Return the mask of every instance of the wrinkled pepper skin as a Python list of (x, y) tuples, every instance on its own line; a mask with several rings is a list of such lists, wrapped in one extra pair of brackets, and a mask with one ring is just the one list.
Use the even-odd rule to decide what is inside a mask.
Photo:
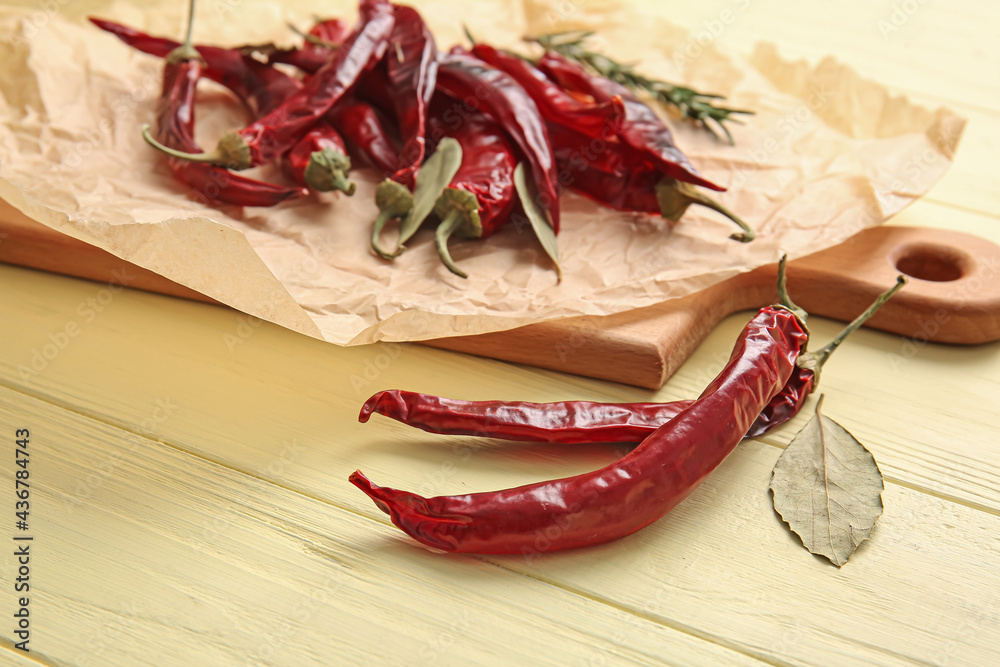
[[(367, 422), (373, 414), (379, 414), (431, 433), (498, 438), (515, 441), (573, 444), (614, 443), (639, 443), (664, 423), (675, 417), (692, 404), (691, 399), (661, 403), (606, 403), (587, 401), (566, 401), (543, 403), (512, 401), (466, 401), (401, 390), (385, 390), (375, 394), (365, 402), (359, 415), (359, 422)], [(814, 388), (814, 371), (798, 367), (783, 388), (767, 405), (747, 432), (746, 437), (757, 437), (788, 421), (797, 414)]]
[(400, 161), (398, 149), (394, 145), (392, 139), (374, 107), (368, 103), (354, 98), (348, 98), (341, 101), (331, 109), (326, 118), (340, 133), (344, 139), (355, 147), (358, 153), (386, 176), (390, 176), (398, 170)]
[(437, 74), (437, 46), (430, 31), (417, 11), (410, 7), (394, 5), (395, 24), (390, 39), (392, 47), (386, 55), (386, 70), (390, 92), (393, 98), (396, 120), (403, 142), (399, 155), (400, 166), (391, 178), (412, 190), (415, 185), (415, 179), (424, 158), (426, 145), (424, 136), (428, 106), (435, 89)]
[(801, 321), (783, 307), (765, 307), (746, 325), (727, 365), (694, 403), (650, 434), (641, 444), (616, 462), (591, 473), (494, 492), (425, 498), (415, 494), (375, 485), (358, 470), (349, 479), (372, 499), (400, 529), (425, 545), (451, 552), (524, 555), (594, 545), (622, 538), (654, 522), (679, 503), (731, 453), (763, 409), (790, 379), (808, 336)]
[[(234, 93), (254, 118), (270, 112), (286, 98), (300, 89), (303, 85), (296, 79), (235, 49), (196, 45), (195, 48), (204, 61), (202, 66), (201, 75), (222, 85)], [(113, 34), (126, 44), (142, 52), (163, 58), (180, 46), (179, 42), (166, 38), (151, 36), (122, 24), (91, 17), (90, 21), (98, 27)]]
[[(233, 174), (224, 169), (206, 164), (189, 162), (167, 157), (166, 163), (176, 178), (190, 188), (189, 197), (208, 205), (272, 206), (289, 199), (307, 195), (308, 191), (303, 188), (289, 188), (257, 181)], [(202, 73), (200, 61), (188, 60), (180, 63), (166, 63), (164, 70), (162, 91), (157, 106), (156, 138), (166, 146), (190, 152), (200, 150), (194, 139), (194, 93)]]
[(700, 176), (684, 153), (676, 146), (671, 132), (654, 110), (640, 100), (627, 88), (607, 78), (590, 74), (579, 65), (554, 52), (548, 51), (538, 61), (538, 69), (568, 90), (592, 97), (596, 103), (608, 102), (617, 98), (624, 104), (624, 120), (617, 126), (622, 142), (637, 151), (663, 174), (678, 180), (722, 192), (724, 188)]
[(517, 198), (513, 178), (516, 162), (514, 150), (503, 129), (499, 124), (480, 113), (472, 113), (460, 122), (448, 122), (449, 111), (453, 102), (445, 96), (439, 95), (432, 100), (428, 117), (427, 133), (434, 146), (442, 137), (450, 137), (459, 141), (464, 159), (448, 187), (465, 190), (475, 195), (479, 205), (478, 211), (481, 228), (480, 238), (489, 237), (507, 221)]
[(510, 76), (459, 50), (441, 56), (438, 71), (438, 89), (463, 103), (462, 115), (478, 110), (501, 125), (510, 136), (526, 160), (539, 195), (538, 205), (548, 211), (554, 229), (558, 234), (560, 217), (558, 179), (555, 162), (544, 122), (534, 101)]

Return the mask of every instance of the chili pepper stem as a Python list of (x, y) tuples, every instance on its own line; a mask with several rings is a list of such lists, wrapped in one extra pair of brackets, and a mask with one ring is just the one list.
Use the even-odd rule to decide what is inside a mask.
[(343, 192), (349, 197), (355, 193), (356, 185), (348, 179), (347, 174), (351, 167), (350, 159), (340, 151), (334, 148), (327, 147), (320, 151), (313, 152), (304, 173), (304, 179), (309, 187), (320, 192), (326, 192), (337, 190)]
[(400, 255), (406, 248), (402, 244), (398, 244), (396, 250), (390, 253), (382, 248), (380, 242), (380, 234), (386, 223), (390, 220), (407, 216), (413, 208), (414, 201), (413, 196), (405, 187), (391, 179), (387, 179), (376, 188), (375, 199), (380, 211), (373, 225), (371, 235), (371, 245), (374, 252), (380, 257), (387, 260), (391, 260)]
[(142, 130), (142, 135), (146, 142), (158, 150), (172, 157), (186, 161), (212, 164), (235, 170), (248, 169), (251, 165), (249, 148), (237, 132), (230, 132), (224, 135), (220, 140), (216, 150), (209, 153), (194, 154), (181, 151), (164, 146), (153, 137), (149, 125), (144, 123)]
[(324, 40), (314, 35), (304, 32), (293, 24), (289, 22), (285, 24), (291, 31), (302, 38), (306, 42), (318, 46), (333, 50), (339, 48), (339, 44)]
[(797, 362), (799, 366), (812, 370), (818, 383), (820, 371), (829, 357), (849, 335), (859, 328), (908, 282), (905, 276), (899, 275), (894, 286), (879, 295), (869, 307), (849, 324), (830, 342), (822, 348), (816, 351), (802, 355)]
[(195, 6), (196, 0), (190, 0), (187, 26), (184, 42), (168, 54), (165, 59), (168, 64), (175, 64), (190, 60), (202, 59), (200, 55), (193, 45), (192, 37), (193, 33), (193, 26), (195, 14)]
[(668, 177), (660, 181), (656, 187), (657, 198), (662, 217), (677, 222), (682, 217), (691, 204), (697, 204), (703, 206), (720, 213), (738, 225), (744, 231), (730, 235), (731, 239), (745, 243), (752, 241), (755, 237), (755, 232), (749, 225), (733, 212), (722, 204), (697, 190), (693, 185)]
[(786, 270), (787, 264), (787, 254), (783, 254), (779, 261), (777, 281), (777, 291), (779, 304), (794, 314), (800, 321), (804, 328), (808, 316), (805, 310), (795, 304), (791, 299), (787, 289), (787, 274)]
[(465, 223), (462, 210), (457, 209), (453, 209), (447, 215), (437, 228), (435, 232), (435, 243), (439, 257), (444, 265), (453, 273), (462, 278), (468, 278), (468, 274), (463, 271), (455, 264), (450, 255), (447, 245), (449, 237)]

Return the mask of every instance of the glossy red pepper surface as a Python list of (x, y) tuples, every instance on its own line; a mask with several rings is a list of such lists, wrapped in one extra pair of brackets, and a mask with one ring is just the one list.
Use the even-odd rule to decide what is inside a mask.
[(394, 174), (399, 164), (399, 155), (387, 130), (377, 112), (369, 103), (352, 98), (339, 101), (328, 114), (327, 118), (347, 142), (353, 145), (362, 156), (386, 176)]
[[(204, 61), (201, 72), (202, 76), (223, 85), (240, 99), (254, 118), (269, 112), (289, 96), (299, 90), (302, 85), (299, 81), (283, 72), (242, 53), (239, 49), (226, 49), (218, 47), (196, 45), (195, 48)], [(165, 57), (179, 47), (180, 43), (167, 38), (155, 37), (121, 24), (96, 18), (89, 18), (94, 25), (118, 37), (121, 41), (142, 52), (159, 57)]]
[(399, 155), (399, 167), (391, 178), (412, 190), (425, 153), (425, 131), (427, 108), (435, 89), (437, 74), (437, 48), (432, 34), (417, 11), (410, 7), (394, 5), (395, 22), (390, 39), (391, 47), (385, 57), (389, 89), (393, 99), (396, 119), (403, 142)]
[(545, 53), (538, 63), (538, 68), (552, 79), (569, 90), (592, 97), (598, 103), (618, 98), (624, 103), (625, 117), (618, 127), (619, 134), (623, 142), (637, 151), (663, 174), (678, 180), (720, 191), (725, 189), (700, 176), (684, 153), (677, 148), (671, 132), (655, 111), (640, 100), (627, 88), (607, 78), (590, 74), (579, 65), (552, 51)]
[[(590, 138), (614, 139), (625, 116), (624, 105), (620, 99), (614, 98), (601, 103), (592, 102), (586, 103), (571, 95), (529, 62), (511, 53), (499, 50), (485, 44), (475, 44), (471, 50), (471, 54), (490, 65), (508, 74), (531, 96), (546, 121), (570, 128)], [(558, 140), (550, 135), (554, 149), (558, 147)]]
[(375, 501), (405, 533), (430, 547), (456, 552), (495, 554), (530, 554), (592, 545), (619, 539), (654, 522), (679, 503), (734, 449), (756, 418), (796, 371), (796, 360), (809, 338), (801, 322), (788, 309), (767, 306), (745, 327), (725, 368), (695, 402), (650, 434), (639, 446), (614, 463), (591, 473), (494, 492), (426, 498), (407, 492), (375, 485), (357, 471), (349, 479)]
[(466, 116), (477, 109), (498, 123), (505, 129), (526, 159), (539, 194), (538, 205), (549, 212), (554, 230), (559, 231), (559, 218), (558, 181), (555, 162), (544, 122), (533, 100), (510, 76), (465, 53), (453, 52), (442, 56), (438, 71), (438, 89), (455, 99), (461, 108), (455, 112)]
[(248, 151), (247, 162), (233, 162), (233, 168), (244, 168), (265, 164), (289, 150), (352, 87), (364, 70), (379, 60), (386, 50), (393, 25), (392, 6), (384, 0), (361, 0), (359, 25), (334, 53), (328, 62), (309, 79), (302, 88), (269, 113), (235, 133)]
[[(176, 178), (191, 189), (189, 194), (193, 199), (208, 204), (228, 204), (246, 206), (271, 206), (288, 199), (309, 194), (304, 188), (289, 188), (257, 181), (233, 174), (224, 169), (206, 164), (189, 162), (167, 157), (166, 162)], [(194, 139), (194, 93), (201, 74), (201, 63), (197, 60), (188, 60), (178, 63), (166, 62), (164, 69), (162, 93), (158, 103), (156, 138), (167, 147), (189, 152), (201, 151)]]
[(475, 195), (479, 206), (480, 237), (488, 237), (507, 221), (516, 199), (513, 177), (516, 161), (513, 147), (501, 125), (479, 112), (471, 113), (461, 121), (446, 121), (452, 102), (447, 96), (438, 95), (433, 98), (428, 116), (427, 133), (429, 139), (434, 145), (443, 137), (453, 137), (462, 147), (462, 163), (448, 187), (464, 190)]
[[(588, 401), (566, 401), (543, 403), (512, 401), (465, 401), (400, 390), (385, 390), (377, 393), (368, 399), (361, 409), (359, 422), (367, 422), (373, 414), (379, 414), (431, 433), (499, 438), (509, 440), (573, 444), (596, 443), (637, 443), (692, 404), (692, 399), (667, 402), (607, 403)], [(780, 392), (774, 396), (751, 426), (745, 437), (756, 437), (786, 422), (798, 413), (813, 388), (813, 371), (798, 367)]]

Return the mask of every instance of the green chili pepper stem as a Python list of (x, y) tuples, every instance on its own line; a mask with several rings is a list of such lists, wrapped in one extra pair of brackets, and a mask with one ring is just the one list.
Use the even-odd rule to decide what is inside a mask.
[(193, 45), (193, 26), (195, 15), (195, 6), (196, 0), (190, 0), (187, 26), (185, 38), (182, 44), (166, 55), (165, 59), (168, 64), (176, 64), (190, 60), (202, 59), (200, 55)]
[(756, 235), (753, 229), (744, 221), (724, 205), (699, 191), (695, 186), (666, 176), (656, 186), (657, 200), (663, 217), (676, 222), (681, 218), (692, 204), (698, 204), (720, 213), (738, 225), (744, 231), (730, 235), (731, 239), (745, 243), (753, 240)]
[(355, 184), (348, 179), (347, 175), (351, 167), (350, 159), (340, 151), (334, 148), (327, 147), (320, 151), (313, 152), (304, 173), (304, 179), (309, 187), (320, 192), (326, 192), (337, 190), (343, 192), (348, 196), (353, 196), (356, 190)]
[(389, 220), (408, 217), (413, 207), (414, 201), (413, 195), (402, 185), (390, 179), (386, 179), (375, 190), (375, 200), (380, 212), (373, 225), (371, 240), (372, 249), (379, 256), (387, 260), (391, 260), (398, 256), (406, 249), (401, 240), (397, 242), (397, 249), (391, 253), (382, 249), (379, 241), (379, 237), (382, 229)]
[(449, 270), (456, 275), (462, 278), (468, 278), (468, 275), (455, 264), (451, 257), (447, 246), (448, 240), (452, 233), (466, 223), (464, 216), (464, 212), (458, 208), (454, 208), (447, 215), (437, 228), (435, 232), (435, 243), (440, 259)]
[(146, 142), (158, 150), (172, 157), (183, 160), (193, 162), (207, 163), (235, 170), (249, 169), (250, 163), (249, 148), (237, 132), (230, 132), (224, 135), (220, 140), (216, 150), (209, 153), (194, 154), (181, 151), (164, 146), (153, 137), (149, 124), (144, 124), (142, 128), (142, 135)]
[(787, 264), (787, 254), (783, 254), (778, 264), (777, 287), (777, 292), (779, 304), (794, 314), (804, 326), (808, 316), (805, 310), (795, 304), (791, 299), (787, 289), (787, 274), (786, 270)]
[(817, 379), (824, 364), (830, 356), (848, 336), (860, 327), (909, 281), (905, 276), (899, 275), (894, 286), (879, 295), (869, 307), (849, 324), (829, 343), (822, 348), (814, 352), (806, 354), (799, 358), (798, 363), (801, 367), (812, 369)]
[(308, 33), (304, 32), (291, 23), (286, 23), (287, 27), (294, 33), (299, 36), (305, 41), (314, 45), (326, 48), (333, 50), (338, 49), (340, 45), (335, 43), (326, 41)]
[(386, 210), (380, 211), (373, 225), (371, 233), (371, 245), (374, 252), (383, 259), (388, 260), (392, 260), (399, 256), (406, 248), (400, 244), (394, 252), (388, 252), (381, 248), (379, 239), (381, 231), (387, 222), (396, 217), (391, 210)]

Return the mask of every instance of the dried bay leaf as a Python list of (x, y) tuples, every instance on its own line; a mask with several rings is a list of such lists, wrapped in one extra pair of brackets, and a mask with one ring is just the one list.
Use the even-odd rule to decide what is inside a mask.
[(844, 428), (820, 412), (823, 396), (819, 397), (815, 415), (792, 440), (775, 465), (770, 485), (774, 508), (809, 551), (825, 557), (839, 567), (843, 566), (859, 544), (868, 538), (883, 509), (881, 496), (884, 486), (881, 473), (871, 453)]

